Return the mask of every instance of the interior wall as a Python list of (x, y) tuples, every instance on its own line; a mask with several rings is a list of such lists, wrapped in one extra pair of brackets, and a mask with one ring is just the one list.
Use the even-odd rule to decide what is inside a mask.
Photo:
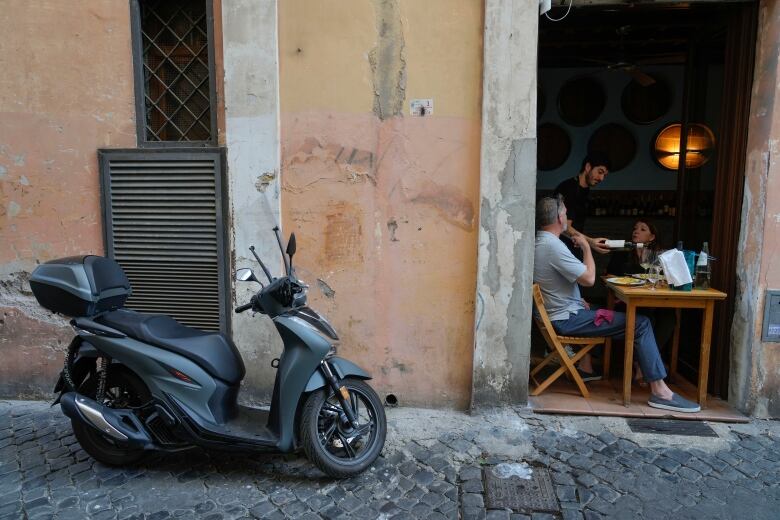
[(62, 364), (63, 354), (72, 333), (65, 320), (49, 313), (38, 305), (29, 290), (29, 274), (39, 262), (79, 254), (104, 254), (96, 148), (106, 147), (133, 147), (136, 143), (129, 3), (110, 0), (87, 0), (65, 3), (54, 0), (32, 0), (23, 2), (4, 2), (0, 14), (0, 242), (0, 358), (0, 395), (30, 398), (47, 398)]
[[(581, 162), (587, 153), (588, 141), (598, 128), (609, 123), (617, 123), (628, 129), (636, 140), (636, 153), (633, 160), (624, 168), (610, 173), (596, 189), (613, 190), (675, 190), (677, 185), (677, 172), (664, 169), (655, 162), (650, 153), (651, 145), (657, 132), (671, 122), (679, 122), (681, 117), (684, 69), (681, 65), (661, 67), (642, 67), (643, 72), (663, 80), (668, 84), (672, 94), (670, 107), (658, 121), (647, 125), (639, 125), (632, 122), (624, 115), (621, 106), (621, 98), (624, 88), (630, 81), (630, 76), (619, 71), (608, 71), (601, 68), (573, 68), (539, 69), (540, 88), (546, 96), (545, 110), (538, 117), (539, 124), (551, 122), (566, 130), (571, 140), (571, 151), (566, 161), (558, 169), (539, 172), (537, 183), (539, 189), (552, 190), (562, 181), (577, 174), (580, 170)], [(558, 111), (557, 98), (562, 86), (569, 80), (585, 75), (598, 82), (604, 87), (606, 98), (605, 110), (591, 123), (582, 127), (574, 127), (565, 122)]]
[[(295, 231), (298, 239), (297, 267), (299, 276), (311, 284), (309, 305), (328, 316), (342, 339), (340, 353), (369, 370), (381, 395), (394, 393), (402, 404), (467, 407), (471, 388), (477, 229), (479, 214), (480, 92), (482, 65), (482, 3), (469, 0), (390, 0), (323, 2), (292, 0), (279, 3), (282, 194), (282, 214), (286, 232)], [(433, 99), (433, 114), (421, 117), (409, 115), (412, 99)]]
[[(588, 141), (594, 132), (604, 124), (617, 123), (628, 129), (635, 138), (637, 146), (634, 158), (624, 169), (611, 172), (595, 190), (677, 190), (677, 172), (664, 169), (655, 162), (651, 153), (652, 144), (658, 132), (668, 124), (681, 121), (682, 100), (684, 88), (684, 66), (671, 66), (644, 66), (642, 71), (667, 83), (672, 94), (669, 109), (655, 122), (642, 125), (630, 121), (622, 111), (621, 102), (623, 91), (630, 81), (630, 76), (619, 71), (606, 70), (602, 68), (539, 68), (539, 82), (546, 99), (544, 110), (539, 114), (538, 123), (554, 123), (567, 131), (572, 143), (571, 151), (567, 159), (558, 169), (538, 172), (537, 187), (542, 190), (552, 190), (562, 181), (580, 172), (581, 162), (587, 152)], [(569, 80), (584, 75), (602, 83), (606, 96), (606, 105), (601, 114), (591, 123), (582, 127), (574, 127), (565, 122), (558, 111), (557, 98), (562, 86)], [(723, 76), (722, 65), (709, 67), (708, 75), (704, 122), (715, 134), (717, 139), (720, 115), (720, 104)], [(715, 160), (711, 160), (700, 169), (700, 189), (713, 190), (716, 170)]]

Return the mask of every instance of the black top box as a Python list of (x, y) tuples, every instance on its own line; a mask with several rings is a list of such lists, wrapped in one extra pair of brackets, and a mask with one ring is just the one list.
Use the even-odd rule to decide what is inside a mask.
[(129, 281), (119, 264), (112, 259), (91, 255), (53, 260), (40, 265), (33, 271), (30, 280), (30, 286), (39, 304), (52, 311), (71, 317), (91, 317), (101, 312), (121, 308), (132, 292)]

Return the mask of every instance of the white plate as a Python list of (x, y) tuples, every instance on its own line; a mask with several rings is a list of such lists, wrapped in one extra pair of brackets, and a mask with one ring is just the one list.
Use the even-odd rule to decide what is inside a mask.
[(622, 277), (613, 277), (606, 279), (607, 282), (615, 285), (626, 286), (639, 286), (645, 284), (646, 282), (645, 280), (633, 278), (629, 276)]

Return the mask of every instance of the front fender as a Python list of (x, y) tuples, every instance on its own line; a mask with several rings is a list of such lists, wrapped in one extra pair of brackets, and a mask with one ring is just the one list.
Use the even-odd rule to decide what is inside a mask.
[[(338, 378), (343, 379), (347, 377), (353, 377), (357, 379), (368, 380), (372, 377), (364, 370), (352, 362), (340, 357), (332, 357), (327, 360), (335, 371)], [(303, 392), (308, 393), (319, 389), (326, 386), (326, 382), (319, 369), (313, 372)]]

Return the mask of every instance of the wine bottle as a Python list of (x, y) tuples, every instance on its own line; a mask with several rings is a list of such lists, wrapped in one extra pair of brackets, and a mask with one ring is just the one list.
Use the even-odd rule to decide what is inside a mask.
[(621, 240), (606, 240), (605, 245), (611, 250), (627, 250), (640, 249), (644, 247), (644, 243), (634, 243), (629, 241)]
[(694, 285), (696, 289), (709, 289), (710, 285), (710, 270), (709, 257), (708, 242), (704, 242), (696, 264), (695, 271)]

